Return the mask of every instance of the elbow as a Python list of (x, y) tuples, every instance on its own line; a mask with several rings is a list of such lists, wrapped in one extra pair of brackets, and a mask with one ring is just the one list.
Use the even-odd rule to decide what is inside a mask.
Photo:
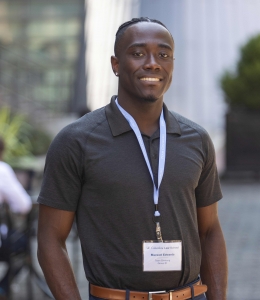
[(31, 211), (32, 207), (32, 201), (30, 197), (28, 195), (27, 201), (24, 201), (23, 209), (23, 213), (27, 214), (28, 213)]
[(45, 269), (48, 264), (52, 261), (54, 257), (58, 257), (62, 252), (64, 250), (66, 250), (66, 246), (65, 242), (61, 243), (58, 238), (55, 237), (54, 238), (52, 234), (48, 234), (47, 232), (42, 231), (38, 227), (38, 236), (37, 238), (38, 242), (37, 251), (37, 255), (38, 261), (42, 269)]
[(30, 197), (28, 196), (29, 197), (24, 197), (24, 199), (20, 199), (20, 201), (15, 204), (17, 205), (13, 205), (12, 210), (15, 213), (24, 214), (24, 215), (29, 213), (31, 210), (32, 206), (32, 202)]
[(50, 249), (50, 245), (51, 241), (49, 240), (44, 232), (42, 232), (41, 228), (38, 228), (37, 241), (37, 255), (38, 261), (41, 267), (43, 268), (46, 263), (51, 252)]
[(31, 211), (32, 205), (32, 204), (33, 203), (29, 202), (25, 204), (21, 210), (22, 215), (23, 214), (27, 214)]
[(38, 238), (37, 256), (38, 260), (38, 261), (41, 267), (42, 267), (44, 259), (44, 253), (45, 251), (44, 246), (43, 248), (41, 241), (40, 243)]

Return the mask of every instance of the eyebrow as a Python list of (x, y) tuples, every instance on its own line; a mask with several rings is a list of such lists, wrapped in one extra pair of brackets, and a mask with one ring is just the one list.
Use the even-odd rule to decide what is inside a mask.
[(167, 44), (159, 44), (157, 45), (161, 48), (165, 48), (170, 50), (173, 51), (172, 47), (171, 47)]
[[(145, 43), (135, 43), (129, 46), (129, 50), (130, 48), (139, 47), (145, 47), (148, 45)], [(173, 51), (172, 47), (171, 47), (167, 44), (161, 43), (157, 45), (161, 48), (163, 48), (168, 49), (172, 51)]]

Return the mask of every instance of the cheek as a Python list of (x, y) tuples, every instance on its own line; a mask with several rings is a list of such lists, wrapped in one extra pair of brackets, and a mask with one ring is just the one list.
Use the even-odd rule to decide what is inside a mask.
[(171, 84), (173, 76), (173, 74), (171, 74), (169, 80), (169, 84)]
[(167, 85), (166, 83), (164, 91), (167, 91), (169, 88), (172, 82), (172, 74), (170, 74), (168, 80)]
[(174, 67), (172, 66), (168, 68), (167, 72), (169, 75), (169, 83), (171, 83), (172, 82), (173, 74)]
[(122, 73), (128, 73), (125, 75), (130, 75), (134, 73), (140, 68), (140, 62), (130, 60), (126, 60), (125, 62), (120, 64), (119, 66), (119, 70), (120, 69)]

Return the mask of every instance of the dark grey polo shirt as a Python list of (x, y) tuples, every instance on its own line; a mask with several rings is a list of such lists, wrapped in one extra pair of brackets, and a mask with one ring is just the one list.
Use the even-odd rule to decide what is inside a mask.
[[(190, 282), (198, 277), (201, 260), (201, 251), (197, 225), (196, 208), (210, 205), (222, 198), (216, 167), (213, 145), (206, 131), (196, 124), (175, 113), (171, 112), (164, 105), (164, 112), (167, 129), (166, 159), (164, 175), (160, 186), (159, 205), (163, 240), (183, 240), (183, 270), (171, 272), (142, 272), (142, 240), (156, 240), (155, 227), (152, 217), (154, 212), (152, 180), (136, 137), (130, 126), (117, 107), (113, 98), (109, 105), (86, 115), (63, 129), (57, 136), (48, 151), (42, 188), (38, 202), (55, 208), (76, 212), (79, 235), (81, 242), (86, 276), (89, 281), (97, 285), (114, 288), (137, 290), (152, 290), (171, 289)], [(157, 177), (159, 140), (159, 130), (150, 137), (143, 135), (155, 178)]]

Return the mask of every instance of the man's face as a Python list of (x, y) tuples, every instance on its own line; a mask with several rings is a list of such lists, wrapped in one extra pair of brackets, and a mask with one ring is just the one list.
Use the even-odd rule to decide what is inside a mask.
[(113, 70), (119, 74), (119, 95), (122, 97), (130, 97), (128, 98), (152, 102), (163, 98), (164, 93), (168, 90), (172, 80), (173, 65), (174, 57), (174, 42), (168, 30), (156, 23), (141, 22), (127, 28), (119, 42), (119, 50), (117, 56), (119, 57), (112, 57), (112, 64)]

